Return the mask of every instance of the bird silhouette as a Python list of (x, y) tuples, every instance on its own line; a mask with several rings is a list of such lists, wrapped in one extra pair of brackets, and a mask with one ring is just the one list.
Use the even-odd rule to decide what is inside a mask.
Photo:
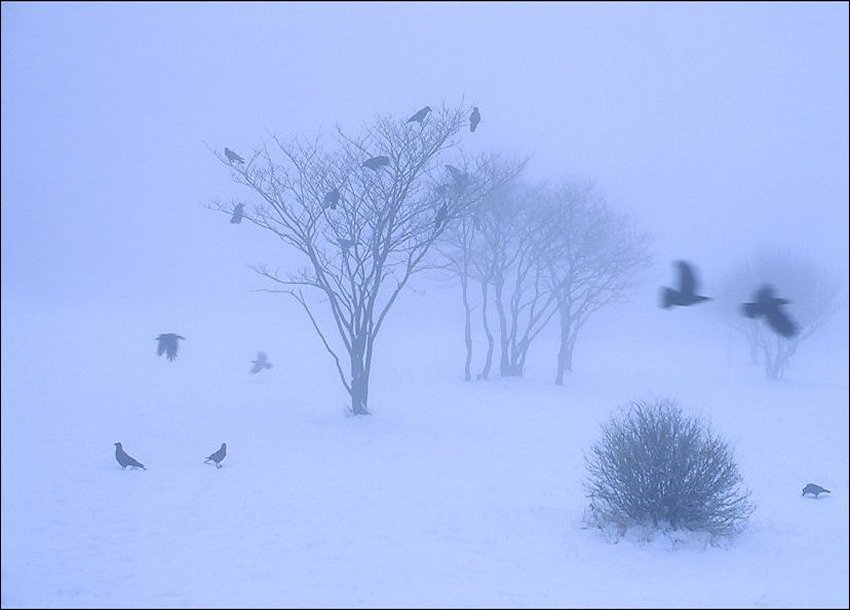
[(373, 170), (377, 171), (384, 166), (388, 166), (390, 162), (388, 157), (383, 155), (379, 155), (371, 158), (366, 161), (362, 164), (363, 166)]
[(244, 204), (242, 203), (237, 203), (234, 208), (230, 222), (231, 223), (240, 224), (242, 219)]
[(830, 491), (816, 484), (809, 483), (802, 489), (802, 496), (804, 496), (808, 493), (813, 494), (817, 498), (820, 493), (831, 493)]
[(408, 119), (407, 123), (411, 122), (416, 121), (421, 125), (426, 117), (431, 111), (431, 106), (425, 106)]
[(224, 151), (227, 158), (230, 162), (244, 163), (244, 159), (239, 155), (233, 151), (226, 147), (225, 147)]
[(221, 468), (221, 461), (225, 460), (226, 454), (226, 443), (222, 443), (220, 449), (210, 455), (206, 458), (205, 463), (214, 462), (217, 468)]
[(666, 309), (673, 305), (684, 306), (688, 306), (712, 299), (710, 297), (697, 295), (696, 290), (698, 284), (692, 266), (688, 263), (684, 261), (676, 261), (676, 265), (678, 269), (678, 289), (663, 287), (661, 293), (661, 307)]
[(262, 351), (259, 351), (256, 360), (251, 361), (253, 365), (249, 373), (255, 374), (259, 372), (264, 369), (268, 369), (272, 368), (272, 363), (268, 362), (266, 354)]
[(470, 132), (474, 132), (481, 119), (478, 107), (474, 107), (470, 116)]
[(145, 466), (129, 455), (124, 451), (120, 442), (114, 443), (115, 447), (115, 456), (118, 463), (122, 466), (122, 470), (126, 469), (127, 465), (133, 468), (139, 468), (146, 470)]
[(452, 177), (454, 182), (454, 186), (457, 192), (463, 191), (465, 189), (468, 182), (468, 174), (451, 165), (446, 164), (445, 167)]
[(439, 209), (435, 217), (435, 227), (438, 231), (445, 222), (447, 215), (447, 204), (443, 203)]
[(158, 341), (157, 351), (157, 355), (160, 356), (164, 353), (169, 361), (174, 361), (177, 355), (178, 347), (178, 340), (185, 340), (185, 338), (174, 333), (167, 333), (161, 334), (155, 339)]
[(323, 207), (327, 208), (336, 209), (338, 203), (340, 198), (340, 194), (339, 189), (335, 188), (324, 195)]
[(345, 253), (354, 244), (354, 240), (353, 239), (343, 238), (339, 238), (338, 242)]
[(796, 335), (798, 331), (797, 326), (780, 307), (792, 303), (787, 299), (775, 297), (773, 286), (764, 283), (754, 295), (754, 302), (743, 303), (741, 307), (742, 313), (749, 318), (764, 317), (773, 330), (783, 337), (790, 338)]

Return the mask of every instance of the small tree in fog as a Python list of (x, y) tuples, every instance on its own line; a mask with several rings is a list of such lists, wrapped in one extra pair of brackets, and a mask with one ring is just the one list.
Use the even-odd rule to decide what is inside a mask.
[[(825, 269), (812, 262), (788, 252), (766, 251), (759, 254), (730, 273), (720, 284), (718, 303), (726, 304), (717, 310), (723, 318), (746, 343), (751, 363), (764, 365), (766, 377), (773, 380), (782, 378), (801, 343), (824, 325), (839, 307), (839, 284)], [(779, 296), (792, 301), (782, 309), (798, 325), (799, 331), (794, 337), (786, 338), (776, 333), (761, 319), (746, 318), (741, 312), (741, 304), (752, 300), (753, 294), (762, 284), (771, 284)]]
[[(253, 208), (242, 213), (245, 219), (277, 236), (285, 244), (303, 253), (308, 263), (300, 272), (284, 277), (264, 266), (254, 266), (256, 272), (284, 288), (273, 290), (291, 295), (304, 309), (323, 344), (333, 360), (342, 383), (350, 396), (353, 414), (367, 414), (369, 383), (376, 339), (387, 314), (412, 275), (425, 267), (425, 257), (437, 238), (492, 186), (484, 179), (486, 159), (466, 164), (459, 150), (461, 136), (468, 136), (468, 108), (436, 108), (421, 124), (391, 117), (383, 117), (354, 137), (337, 130), (333, 151), (325, 150), (318, 141), (286, 143), (275, 137), (273, 147), (265, 146), (247, 157), (243, 165), (217, 154), (220, 161), (231, 169), (234, 180), (258, 195)], [(315, 288), (331, 315), (330, 329), (314, 314), (315, 304), (301, 288)], [(232, 211), (220, 203), (213, 207), (228, 214)], [(451, 163), (455, 171), (447, 172), (446, 163)]]
[(548, 283), (555, 297), (560, 325), (560, 348), (558, 353), (555, 383), (562, 384), (565, 371), (572, 371), (574, 350), (579, 331), (591, 315), (607, 305), (624, 300), (632, 289), (638, 272), (651, 264), (650, 237), (639, 232), (627, 217), (617, 214), (595, 193), (590, 183), (567, 182), (551, 190), (537, 211), (541, 218), (539, 224), (546, 229), (545, 239), (551, 247), (543, 250)]
[(652, 404), (638, 401), (631, 404), (631, 408), (603, 425), (601, 438), (585, 457), (589, 478), (584, 485), (591, 502), (590, 514), (597, 525), (613, 524), (623, 529), (633, 525), (648, 525), (653, 527), (707, 531), (720, 537), (739, 533), (755, 507), (749, 500), (750, 492), (741, 488), (742, 479), (730, 448), (720, 437), (698, 419), (686, 417), (672, 401), (661, 399)]

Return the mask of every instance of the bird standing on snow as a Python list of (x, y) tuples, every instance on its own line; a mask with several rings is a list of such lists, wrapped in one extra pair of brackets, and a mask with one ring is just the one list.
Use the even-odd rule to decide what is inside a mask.
[(209, 463), (211, 461), (215, 462), (217, 468), (221, 468), (221, 462), (226, 456), (226, 443), (222, 443), (220, 449), (210, 455), (206, 458), (205, 463)]
[(244, 163), (244, 159), (239, 155), (233, 151), (226, 147), (225, 147), (224, 151), (227, 158), (231, 163), (233, 162)]
[(115, 447), (115, 455), (116, 459), (121, 466), (123, 471), (128, 466), (135, 468), (140, 468), (146, 470), (145, 466), (129, 455), (124, 451), (120, 442), (114, 443)]
[(431, 106), (425, 106), (408, 119), (407, 123), (411, 122), (416, 121), (421, 125), (426, 117), (431, 111)]
[(243, 213), (244, 203), (237, 203), (234, 208), (230, 222), (236, 224), (241, 223)]
[(818, 485), (810, 483), (803, 488), (802, 493), (802, 497), (809, 493), (813, 494), (817, 498), (820, 493), (831, 493), (830, 491)]
[(774, 297), (773, 287), (765, 283), (754, 295), (755, 302), (742, 304), (741, 311), (747, 318), (754, 318), (763, 316), (775, 332), (784, 337), (790, 338), (797, 334), (798, 330), (796, 325), (784, 312), (780, 306), (792, 303), (788, 299)]
[(474, 132), (477, 126), (481, 119), (478, 107), (474, 107), (472, 112), (470, 116), (470, 132)]
[(678, 289), (663, 287), (661, 294), (661, 307), (667, 309), (672, 305), (687, 306), (699, 303), (711, 299), (710, 297), (702, 296), (695, 293), (698, 284), (692, 266), (684, 261), (677, 261), (676, 264), (678, 268)]
[(272, 363), (268, 362), (266, 354), (262, 351), (259, 351), (256, 360), (251, 361), (253, 365), (249, 373), (255, 374), (259, 372), (264, 369), (269, 369), (272, 367)]
[(161, 334), (155, 339), (158, 341), (157, 351), (157, 355), (160, 356), (165, 353), (169, 361), (174, 361), (176, 357), (179, 345), (177, 340), (185, 340), (185, 338), (174, 333), (167, 333)]

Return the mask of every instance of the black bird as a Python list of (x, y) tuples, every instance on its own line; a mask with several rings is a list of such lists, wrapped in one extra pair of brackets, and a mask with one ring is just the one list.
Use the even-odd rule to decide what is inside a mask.
[(233, 162), (244, 163), (244, 159), (239, 155), (233, 151), (226, 147), (225, 147), (224, 151), (226, 156), (231, 163)]
[(390, 162), (388, 157), (383, 155), (379, 155), (371, 158), (366, 161), (362, 164), (363, 166), (373, 170), (377, 171), (384, 166), (388, 166)]
[(124, 451), (120, 442), (114, 443), (115, 447), (115, 455), (116, 459), (121, 466), (123, 471), (128, 466), (135, 468), (140, 468), (146, 470), (145, 466), (129, 455)]
[(253, 365), (250, 371), (250, 373), (254, 374), (259, 372), (264, 369), (270, 369), (273, 364), (267, 361), (267, 357), (265, 353), (259, 350), (256, 360), (251, 361)]
[(786, 315), (780, 306), (792, 303), (787, 299), (774, 297), (774, 288), (770, 284), (765, 284), (754, 295), (754, 303), (743, 303), (741, 309), (743, 314), (749, 318), (764, 317), (773, 330), (782, 336), (790, 338), (796, 335), (798, 331), (797, 325)]
[(206, 458), (205, 463), (209, 463), (211, 461), (215, 462), (217, 468), (221, 468), (221, 461), (225, 460), (226, 454), (226, 443), (222, 443), (220, 449), (210, 455)]
[(447, 215), (447, 204), (443, 203), (437, 213), (435, 217), (435, 226), (438, 231), (445, 222)]
[(474, 107), (472, 112), (470, 116), (470, 132), (474, 132), (481, 119), (478, 107)]
[(241, 223), (243, 213), (244, 203), (237, 203), (234, 208), (230, 222), (236, 224)]
[(348, 252), (347, 251), (350, 247), (354, 245), (354, 239), (340, 238), (338, 242), (343, 250), (344, 251)]
[(445, 164), (445, 168), (451, 175), (455, 182), (464, 182), (466, 175), (457, 168), (449, 164)]
[(167, 333), (161, 334), (155, 339), (158, 341), (157, 351), (157, 355), (160, 356), (165, 353), (169, 361), (174, 361), (176, 357), (179, 345), (177, 340), (185, 340), (185, 338), (174, 333)]
[(416, 121), (421, 125), (426, 117), (431, 111), (431, 106), (425, 106), (408, 119), (407, 123), (411, 122)]
[(678, 268), (678, 289), (663, 287), (661, 294), (661, 307), (666, 309), (673, 305), (686, 306), (695, 304), (711, 299), (710, 297), (702, 296), (695, 293), (698, 284), (692, 266), (684, 261), (677, 261), (676, 264)]
[(812, 483), (808, 483), (803, 489), (802, 497), (809, 493), (814, 494), (816, 499), (820, 493), (831, 493), (830, 491), (818, 485)]
[(336, 209), (338, 203), (340, 198), (340, 194), (339, 189), (335, 188), (324, 195), (323, 207), (327, 208)]

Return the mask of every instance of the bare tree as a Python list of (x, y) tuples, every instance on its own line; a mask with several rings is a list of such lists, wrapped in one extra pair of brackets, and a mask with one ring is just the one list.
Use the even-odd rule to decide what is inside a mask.
[[(462, 217), (443, 235), (438, 249), (443, 258), (448, 261), (444, 268), (459, 279), (461, 287), (461, 295), (464, 311), (464, 340), (465, 348), (464, 377), (467, 381), (471, 380), (471, 368), (473, 348), (472, 333), (472, 308), (469, 284), (471, 280), (478, 282), (482, 289), (482, 320), (488, 342), (487, 354), (480, 378), (487, 378), (491, 366), (494, 341), (488, 325), (487, 314), (488, 281), (484, 280), (493, 274), (488, 268), (481, 268), (484, 257), (481, 252), (481, 244), (482, 218), (486, 213), (491, 195), (481, 200), (469, 209), (469, 213)], [(527, 159), (516, 161), (501, 161), (496, 155), (492, 155), (488, 166), (492, 174), (489, 178), (490, 184), (507, 186), (519, 175), (527, 163)]]
[(560, 347), (558, 355), (555, 384), (563, 384), (564, 372), (572, 370), (574, 349), (579, 331), (591, 315), (607, 305), (624, 300), (633, 288), (638, 272), (651, 264), (650, 237), (638, 230), (629, 218), (612, 210), (594, 190), (592, 183), (575, 181), (564, 183), (553, 189), (538, 208), (541, 219), (540, 225), (548, 230), (545, 239), (551, 246), (545, 251), (548, 283), (556, 299), (560, 322)]
[[(283, 278), (266, 266), (255, 266), (254, 271), (283, 287), (269, 291), (289, 294), (302, 306), (336, 366), (339, 377), (351, 400), (351, 411), (358, 415), (368, 414), (368, 393), (375, 342), (386, 316), (411, 276), (425, 268), (426, 256), (436, 239), (492, 187), (479, 177), (487, 174), (477, 161), (467, 165), (459, 150), (461, 136), (467, 133), (468, 108), (442, 106), (420, 123), (407, 123), (403, 118), (381, 117), (354, 137), (337, 128), (334, 151), (328, 152), (316, 141), (286, 143), (273, 136), (274, 146), (264, 146), (241, 164), (217, 154), (219, 160), (230, 168), (234, 179), (258, 196), (253, 208), (242, 213), (245, 219), (270, 232), (305, 256), (308, 264), (298, 273)], [(329, 309), (335, 334), (319, 321), (303, 288), (317, 289)], [(233, 210), (219, 203), (212, 207), (228, 214)], [(448, 171), (446, 161), (452, 161), (452, 171)]]
[[(737, 269), (729, 273), (720, 284), (717, 301), (725, 305), (718, 309), (723, 318), (746, 342), (751, 362), (755, 364), (763, 364), (767, 378), (773, 380), (782, 378), (800, 344), (818, 330), (840, 306), (839, 284), (825, 269), (810, 261), (786, 251), (764, 250)], [(772, 284), (780, 297), (792, 301), (783, 308), (799, 328), (798, 333), (790, 339), (776, 333), (760, 319), (746, 318), (741, 312), (741, 304), (750, 301), (756, 291), (764, 284)]]

